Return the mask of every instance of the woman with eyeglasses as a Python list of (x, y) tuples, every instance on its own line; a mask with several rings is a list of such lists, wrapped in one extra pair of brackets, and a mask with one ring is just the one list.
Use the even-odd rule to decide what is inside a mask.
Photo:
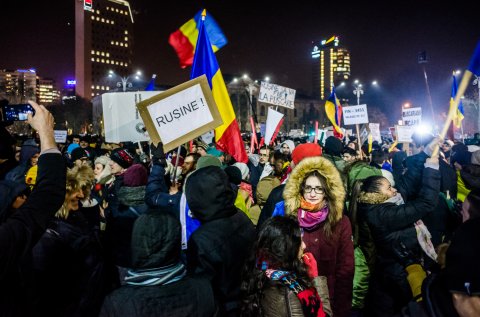
[(284, 214), (296, 217), (303, 232), (303, 240), (306, 245), (305, 252), (311, 252), (317, 261), (318, 275), (327, 277), (329, 292), (333, 313), (335, 317), (349, 316), (352, 300), (352, 292), (354, 272), (354, 252), (351, 227), (349, 219), (343, 215), (343, 210), (345, 195), (345, 190), (339, 172), (331, 162), (324, 158), (316, 156), (303, 159), (293, 170), (286, 184), (283, 195), (284, 201)]

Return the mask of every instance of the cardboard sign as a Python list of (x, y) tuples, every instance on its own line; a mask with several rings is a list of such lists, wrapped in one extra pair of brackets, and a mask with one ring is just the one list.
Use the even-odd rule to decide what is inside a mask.
[(406, 108), (402, 109), (402, 114), (403, 124), (407, 126), (411, 126), (420, 124), (421, 123), (422, 113), (422, 108), (420, 107), (417, 107), (413, 108)]
[(54, 134), (55, 142), (58, 143), (66, 143), (67, 135), (67, 130), (54, 130)]
[(162, 92), (159, 91), (142, 91), (138, 92), (126, 92), (106, 93), (102, 95), (102, 106), (105, 137), (106, 142), (118, 143), (128, 141), (134, 142), (150, 140), (149, 136), (145, 129), (145, 126), (136, 108), (136, 104), (141, 101), (152, 97)]
[(362, 105), (343, 107), (343, 116), (344, 124), (346, 125), (350, 125), (368, 123), (368, 117), (367, 106), (366, 104), (362, 104)]
[(396, 128), (397, 136), (397, 141), (400, 142), (412, 142), (412, 140), (411, 138), (414, 132), (414, 126), (404, 126), (396, 125), (395, 128)]
[(154, 143), (163, 142), (163, 147), (166, 152), (176, 148), (180, 145), (218, 127), (223, 123), (205, 75), (203, 75), (194, 79), (172, 88), (158, 95), (143, 101), (138, 104), (137, 108), (145, 124), (147, 130)]
[(295, 95), (296, 91), (293, 89), (285, 87), (262, 81), (259, 94), (258, 101), (288, 108), (294, 109), (294, 105)]
[(373, 141), (376, 141), (381, 142), (381, 136), (379, 123), (368, 123), (370, 131)]

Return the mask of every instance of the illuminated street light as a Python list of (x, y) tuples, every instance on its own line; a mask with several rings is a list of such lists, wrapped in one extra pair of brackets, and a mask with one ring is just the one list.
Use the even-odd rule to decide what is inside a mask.
[(243, 79), (248, 79), (249, 78), (248, 74), (244, 74), (243, 77)]
[(410, 108), (411, 104), (407, 102), (403, 104), (403, 108)]
[(136, 80), (140, 79), (140, 77), (142, 74), (141, 70), (135, 73), (125, 77), (115, 74), (113, 70), (109, 70), (108, 75), (109, 78), (114, 78), (116, 75), (120, 81), (116, 83), (116, 86), (123, 89), (123, 92), (126, 92), (127, 88), (131, 88), (133, 87), (133, 83), (132, 82), (128, 82), (131, 77), (132, 77)]
[(355, 85), (354, 86), (355, 88), (353, 92), (355, 96), (356, 94), (357, 100), (357, 105), (360, 105), (360, 96), (364, 94), (364, 90), (362, 88), (362, 84), (360, 84), (358, 80), (356, 80), (354, 81)]
[(378, 84), (378, 83), (375, 79), (373, 82), (372, 80), (372, 85), (375, 86), (379, 85)]
[(268, 76), (266, 76), (265, 79), (265, 81), (269, 82), (270, 81), (270, 77)]

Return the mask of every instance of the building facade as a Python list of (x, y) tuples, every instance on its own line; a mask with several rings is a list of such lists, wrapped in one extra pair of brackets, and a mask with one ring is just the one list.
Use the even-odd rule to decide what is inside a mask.
[(12, 70), (0, 70), (0, 91), (1, 97), (8, 100), (10, 104), (26, 103), (28, 100), (32, 100), (36, 101), (37, 73), (35, 69), (19, 69), (14, 71)]
[(60, 92), (56, 89), (55, 85), (55, 81), (51, 79), (37, 77), (36, 94), (38, 104), (47, 105), (61, 101), (60, 100)]
[(126, 76), (131, 74), (133, 54), (133, 17), (129, 2), (122, 0), (75, 0), (75, 65), (76, 93), (82, 97), (89, 99), (110, 90), (117, 82), (116, 77), (108, 77), (109, 71), (112, 71), (119, 76)]
[(313, 97), (325, 100), (330, 94), (332, 87), (345, 80), (348, 80), (350, 76), (350, 54), (348, 50), (340, 45), (340, 41), (338, 36), (333, 36), (326, 40), (322, 40), (319, 45), (315, 45), (311, 53), (312, 61), (312, 73)]

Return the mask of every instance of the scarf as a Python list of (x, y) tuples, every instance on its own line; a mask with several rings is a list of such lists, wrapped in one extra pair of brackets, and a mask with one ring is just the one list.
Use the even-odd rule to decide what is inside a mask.
[(301, 303), (304, 316), (311, 317), (326, 317), (323, 307), (322, 303), (317, 291), (314, 287), (307, 288), (300, 284), (297, 280), (296, 274), (288, 271), (275, 270), (271, 269), (266, 269), (264, 272), (267, 278), (273, 281), (279, 281), (296, 295), (300, 302)]
[(326, 203), (320, 210), (320, 204), (312, 204), (304, 200), (303, 196), (301, 199), (301, 203), (300, 207), (297, 212), (297, 216), (299, 223), (300, 227), (308, 229), (312, 229), (324, 221), (327, 217), (329, 212), (328, 206)]
[(125, 279), (126, 284), (130, 285), (141, 286), (166, 285), (180, 280), (186, 275), (186, 270), (184, 265), (180, 262), (167, 266), (156, 268), (140, 270), (128, 270), (127, 275)]
[[(417, 220), (414, 224), (416, 230), (417, 238), (419, 244), (424, 252), (432, 259), (436, 262), (437, 255), (433, 245), (431, 241), (431, 235), (428, 229), (424, 224), (422, 220)], [(386, 200), (385, 202), (393, 203), (396, 205), (403, 205), (404, 201), (401, 195), (398, 192), (397, 195)]]

